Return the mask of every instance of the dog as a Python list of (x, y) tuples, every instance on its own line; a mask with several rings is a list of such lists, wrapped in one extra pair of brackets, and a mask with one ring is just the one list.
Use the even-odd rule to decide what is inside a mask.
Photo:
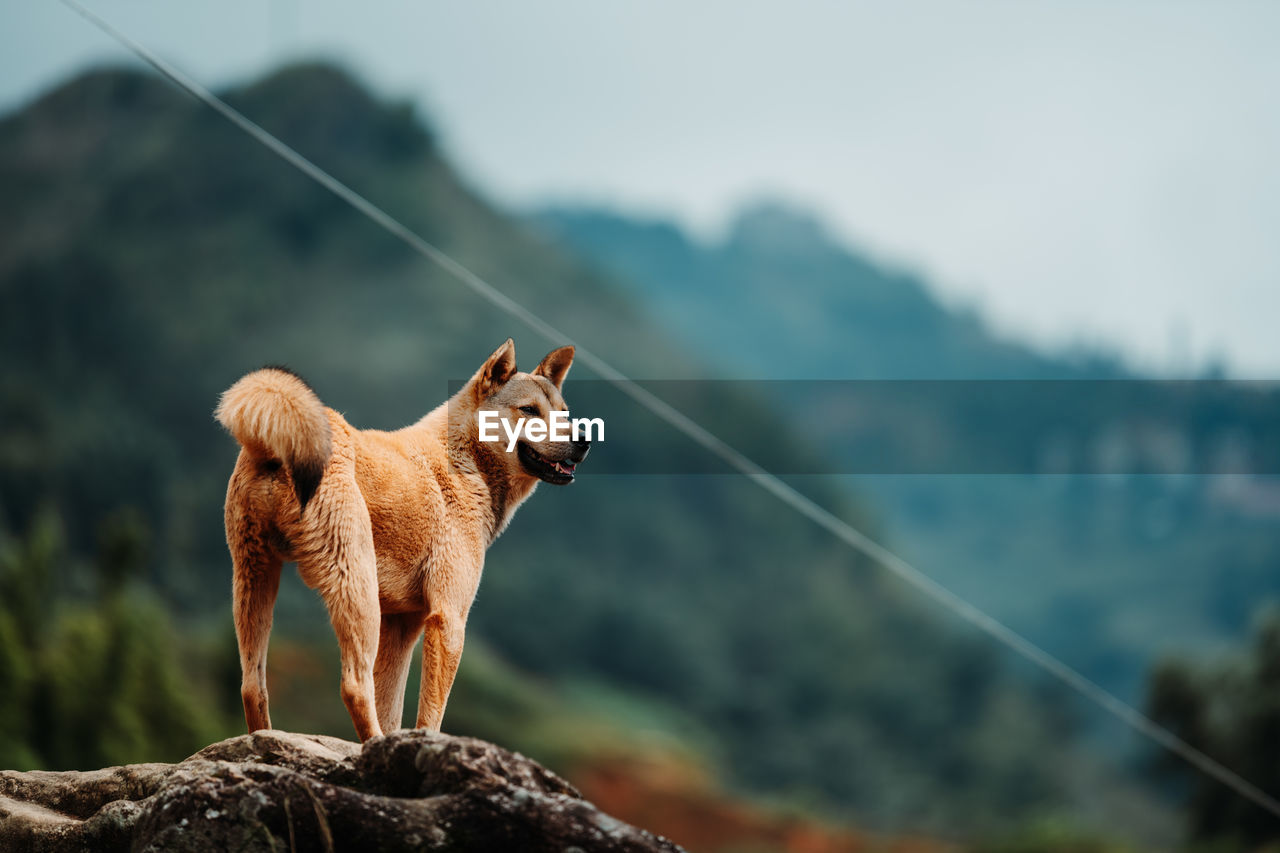
[(248, 731), (270, 728), (265, 660), (282, 563), (295, 561), (302, 580), (322, 595), (341, 651), (341, 695), (361, 741), (400, 728), (412, 646), (423, 636), (422, 676), (416, 727), (439, 731), (462, 652), (466, 620), (480, 580), (486, 550), (540, 481), (567, 486), (590, 448), (590, 435), (565, 441), (486, 442), (478, 439), (477, 413), (491, 410), (512, 421), (567, 410), (561, 391), (575, 354), (572, 345), (552, 350), (530, 374), (517, 371), (513, 340), (507, 339), (456, 394), (414, 424), (393, 432), (354, 429), (338, 412), (326, 407), (302, 379), (285, 368), (266, 368), (247, 374), (222, 394), (214, 416), (242, 446), (225, 495), (225, 530), (233, 565), (233, 612), (242, 672), (242, 697)]

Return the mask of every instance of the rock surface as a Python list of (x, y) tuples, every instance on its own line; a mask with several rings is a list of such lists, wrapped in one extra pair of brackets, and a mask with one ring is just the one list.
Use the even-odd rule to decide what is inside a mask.
[(0, 771), (0, 851), (261, 851), (453, 851), (457, 850), (568, 851), (678, 851), (675, 844), (603, 814), (565, 781), (529, 759), (480, 740), (416, 731), (400, 731), (361, 745), (331, 737), (264, 731), (215, 743), (178, 764), (140, 764), (86, 772)]

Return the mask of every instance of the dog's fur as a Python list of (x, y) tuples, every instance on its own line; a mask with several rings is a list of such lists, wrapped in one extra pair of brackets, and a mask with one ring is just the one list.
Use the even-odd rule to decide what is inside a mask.
[(439, 730), (462, 650), (465, 622), (480, 579), (485, 551), (541, 479), (558, 484), (572, 482), (574, 466), (586, 456), (587, 441), (530, 443), (523, 436), (516, 449), (507, 453), (506, 442), (479, 442), (476, 412), (493, 409), (513, 423), (537, 409), (539, 418), (566, 407), (560, 390), (573, 358), (572, 346), (554, 350), (530, 373), (517, 372), (513, 342), (508, 338), (457, 394), (413, 425), (394, 432), (355, 429), (337, 412), (326, 407), (300, 377), (282, 368), (266, 368), (246, 375), (223, 394), (215, 415), (242, 446), (229, 483), (225, 507), (226, 534), (233, 561), (234, 618), (242, 669), (242, 697), (249, 731), (270, 728), (265, 660), (282, 562), (296, 561), (301, 578), (324, 598), (341, 650), (341, 694), (362, 741), (400, 727), (411, 652), (418, 636), (425, 632), (422, 679), (416, 726)]

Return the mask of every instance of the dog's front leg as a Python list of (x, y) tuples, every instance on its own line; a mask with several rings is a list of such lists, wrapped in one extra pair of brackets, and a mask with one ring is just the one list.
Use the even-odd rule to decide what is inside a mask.
[(424, 637), (422, 681), (416, 726), (434, 731), (440, 731), (446, 704), (460, 662), (465, 632), (465, 616), (450, 611), (435, 611), (427, 617)]
[(426, 597), (430, 610), (426, 619), (423, 642), (423, 669), (416, 727), (440, 731), (447, 701), (460, 661), (465, 637), (465, 622), (479, 582), (483, 556), (464, 566), (455, 566), (429, 586)]
[(401, 728), (406, 686), (413, 648), (422, 632), (425, 614), (420, 612), (385, 614), (381, 617), (379, 645), (374, 674), (376, 698), (379, 721), (385, 734)]

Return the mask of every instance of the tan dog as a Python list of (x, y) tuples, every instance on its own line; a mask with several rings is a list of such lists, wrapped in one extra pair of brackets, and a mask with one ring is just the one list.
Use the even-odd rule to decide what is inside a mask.
[(249, 731), (270, 727), (265, 665), (273, 610), (283, 561), (296, 561), (302, 580), (323, 595), (341, 651), (341, 694), (361, 740), (399, 728), (412, 647), (425, 630), (422, 679), (416, 726), (439, 730), (462, 650), (466, 618), (480, 580), (485, 551), (540, 480), (562, 485), (574, 481), (574, 468), (587, 454), (589, 440), (534, 442), (523, 439), (509, 452), (506, 441), (480, 442), (477, 427), (478, 411), (491, 410), (512, 421), (566, 409), (560, 390), (573, 358), (573, 346), (554, 350), (530, 373), (517, 373), (513, 341), (507, 339), (458, 393), (413, 425), (397, 431), (355, 430), (338, 412), (325, 407), (305, 382), (285, 369), (269, 368), (247, 374), (223, 394), (215, 416), (243, 446), (228, 486), (225, 508), (226, 534), (234, 565), (234, 616), (242, 669), (242, 697)]

